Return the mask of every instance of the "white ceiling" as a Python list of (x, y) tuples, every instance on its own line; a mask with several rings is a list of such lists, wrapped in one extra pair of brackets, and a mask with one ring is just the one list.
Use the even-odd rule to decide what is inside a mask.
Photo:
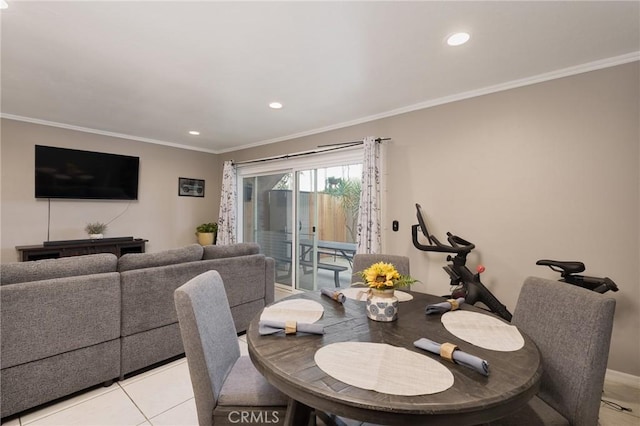
[[(47, 123), (219, 153), (331, 129), (491, 91), (640, 59), (640, 1), (558, 2), (290, 2), (73, 1), (65, 2), (7, 0), (10, 6), (1, 12), (1, 110), (4, 117)], [(445, 44), (445, 36), (458, 31), (468, 31), (472, 39), (465, 45), (453, 48)], [(277, 99), (285, 105), (281, 110), (270, 110), (266, 104)], [(201, 136), (188, 136), (188, 130), (200, 130)]]

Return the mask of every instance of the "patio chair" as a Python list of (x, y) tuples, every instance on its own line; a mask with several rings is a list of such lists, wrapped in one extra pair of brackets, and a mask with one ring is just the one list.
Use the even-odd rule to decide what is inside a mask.
[(174, 299), (194, 393), (199, 426), (226, 425), (235, 424), (245, 418), (258, 423), (283, 424), (285, 417), (288, 398), (268, 383), (264, 377), (256, 370), (248, 356), (241, 356), (238, 340), (223, 282), (218, 272), (213, 270), (200, 274), (174, 291)]
[(608, 357), (616, 300), (582, 288), (542, 278), (530, 277), (525, 280), (511, 321), (537, 344), (542, 356), (543, 373), (539, 392), (524, 409), (491, 423), (495, 426), (522, 425), (568, 425), (597, 426), (600, 403)]

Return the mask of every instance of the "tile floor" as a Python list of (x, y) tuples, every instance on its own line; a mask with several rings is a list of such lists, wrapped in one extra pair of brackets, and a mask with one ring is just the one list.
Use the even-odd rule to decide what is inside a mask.
[[(135, 426), (197, 426), (197, 418), (186, 358), (182, 358), (173, 362), (106, 387), (98, 388), (28, 413), (2, 423), (3, 426)], [(620, 412), (602, 403), (600, 413), (600, 426), (640, 426), (640, 383), (607, 376), (603, 398), (632, 409), (632, 412)], [(239, 341), (242, 354), (247, 354), (246, 336), (240, 336)], [(278, 290), (277, 298), (288, 294)]]

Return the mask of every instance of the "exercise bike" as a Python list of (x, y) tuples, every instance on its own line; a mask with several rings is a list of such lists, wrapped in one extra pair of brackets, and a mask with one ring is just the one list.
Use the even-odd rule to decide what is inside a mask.
[(586, 269), (584, 263), (577, 261), (560, 261), (543, 259), (537, 261), (535, 265), (547, 266), (551, 269), (561, 274), (561, 278), (559, 281), (585, 288), (600, 293), (604, 293), (609, 291), (617, 292), (618, 288), (614, 281), (607, 277), (602, 278), (578, 275)]
[[(451, 295), (452, 298), (464, 297), (466, 303), (473, 304), (481, 302), (494, 313), (506, 320), (511, 321), (512, 315), (508, 310), (483, 284), (480, 279), (480, 274), (484, 271), (484, 267), (479, 265), (475, 274), (466, 267), (466, 257), (475, 247), (474, 243), (469, 242), (458, 236), (447, 232), (448, 245), (441, 243), (436, 237), (429, 233), (421, 206), (416, 203), (418, 224), (412, 226), (413, 245), (420, 250), (425, 251), (451, 253), (455, 256), (447, 255), (447, 261), (451, 263), (443, 268), (450, 277), (451, 284), (454, 288)], [(418, 232), (419, 228), (430, 244), (424, 245), (418, 241)]]

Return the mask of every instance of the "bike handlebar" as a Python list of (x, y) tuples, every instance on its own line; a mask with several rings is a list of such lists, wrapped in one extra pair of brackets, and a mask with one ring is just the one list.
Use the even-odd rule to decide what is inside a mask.
[[(413, 245), (420, 250), (425, 251), (442, 252), (458, 254), (466, 254), (475, 248), (474, 244), (465, 240), (460, 237), (447, 232), (447, 240), (450, 244), (448, 245), (441, 243), (436, 237), (429, 233), (424, 215), (420, 204), (416, 203), (417, 217), (419, 224), (412, 226)], [(426, 237), (430, 244), (426, 245), (419, 242), (418, 237), (418, 229), (421, 229), (423, 235)]]
[[(426, 245), (419, 242), (418, 235), (418, 230), (421, 225), (412, 225), (412, 237), (414, 246), (420, 250), (425, 251), (450, 253), (459, 254), (466, 254), (475, 248), (475, 245), (467, 242), (461, 238), (451, 234), (447, 239), (451, 245), (447, 245), (440, 242), (435, 236), (431, 235), (429, 239), (434, 244), (430, 245)], [(468, 243), (466, 245), (462, 242)]]

